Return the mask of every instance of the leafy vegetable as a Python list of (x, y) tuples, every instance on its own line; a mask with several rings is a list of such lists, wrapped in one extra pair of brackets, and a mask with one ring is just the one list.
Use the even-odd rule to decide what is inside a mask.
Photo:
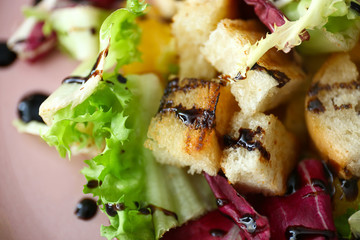
[(183, 226), (178, 228), (173, 229), (164, 235), (163, 240), (181, 240), (185, 239), (190, 240), (212, 240), (216, 239), (220, 240), (240, 240), (241, 238), (239, 234), (240, 228), (232, 221), (226, 217), (218, 210), (215, 210), (208, 213), (204, 216), (194, 221), (190, 221)]
[(351, 239), (351, 231), (350, 226), (348, 220), (356, 211), (355, 209), (348, 208), (345, 214), (339, 216), (334, 219), (335, 226), (338, 233), (342, 238)]
[(268, 217), (270, 225), (271, 237), (275, 239), (296, 239), (300, 236), (309, 237), (325, 236), (329, 239), (336, 239), (336, 231), (333, 220), (332, 213), (331, 198), (328, 192), (328, 182), (321, 162), (313, 159), (308, 159), (299, 163), (295, 175), (297, 180), (290, 190), (287, 196), (281, 197), (269, 197), (259, 196), (255, 197), (250, 201), (260, 213)]
[(358, 211), (352, 215), (351, 216), (348, 220), (350, 225), (351, 231), (355, 237), (355, 238), (359, 238), (360, 236), (360, 210)]
[[(135, 17), (141, 15), (146, 5), (135, 0), (128, 0), (128, 8), (118, 10), (108, 17), (103, 24), (100, 31), (100, 53), (95, 67), (87, 77), (85, 84), (73, 84), (65, 83), (44, 102), (40, 110), (42, 118), (49, 126), (49, 130), (42, 136), (50, 145), (54, 145), (62, 156), (71, 155), (71, 146), (78, 144), (78, 148), (96, 145), (101, 154), (85, 162), (89, 165), (81, 171), (88, 181), (97, 181), (100, 185), (95, 188), (84, 187), (84, 193), (91, 193), (98, 198), (98, 203), (103, 211), (109, 216), (110, 226), (101, 226), (101, 234), (109, 239), (158, 239), (168, 230), (204, 213), (214, 207), (214, 200), (211, 196), (211, 192), (204, 179), (199, 176), (188, 176), (183, 170), (167, 166), (161, 166), (156, 163), (151, 152), (145, 149), (143, 145), (151, 118), (156, 111), (162, 94), (162, 86), (158, 78), (154, 74), (136, 75), (127, 75), (125, 84), (122, 77), (118, 80), (117, 69), (123, 65), (138, 60), (140, 56), (137, 47), (140, 37), (140, 30), (135, 23)], [(83, 76), (84, 70), (89, 64), (85, 63), (75, 71)], [(115, 65), (115, 72), (109, 73), (103, 71)]]
[[(337, 16), (347, 10), (348, 11), (348, 6), (343, 4), (344, 0), (318, 0), (314, 1), (304, 0), (299, 3), (307, 3), (306, 7), (302, 9), (303, 11), (299, 13), (299, 18), (295, 21), (289, 21), (284, 18), (285, 22), (283, 25), (276, 27), (273, 33), (269, 34), (263, 39), (252, 45), (249, 43), (245, 45), (243, 51), (247, 53), (240, 56), (239, 63), (239, 71), (242, 76), (246, 75), (247, 70), (251, 68), (270, 48), (275, 47), (279, 50), (283, 50), (285, 52), (289, 52), (292, 48), (301, 44), (302, 42), (301, 34), (304, 29), (324, 32), (324, 27), (328, 22), (330, 17)], [(344, 34), (340, 42), (348, 49), (352, 48), (356, 42), (359, 32), (359, 19), (354, 19), (354, 28), (351, 28), (351, 32)], [(321, 45), (326, 46), (324, 42)], [(322, 40), (321, 36), (318, 40)]]
[(243, 239), (270, 239), (270, 232), (269, 223), (266, 217), (262, 216), (256, 212), (250, 204), (239, 194), (236, 191), (228, 182), (226, 178), (219, 175), (214, 177), (204, 174), (217, 200), (218, 207), (221, 212), (232, 219), (238, 226), (240, 230), (239, 235)]
[(110, 13), (109, 11), (103, 9), (90, 6), (80, 6), (60, 8), (53, 10), (46, 22), (45, 29), (46, 33), (50, 30), (56, 32), (58, 41), (58, 47), (67, 53), (72, 57), (79, 60), (84, 60), (97, 55), (99, 48), (99, 30), (102, 23)]
[[(360, 21), (359, 14), (350, 8), (350, 1), (338, 0), (336, 1), (332, 1), (331, 9), (329, 9), (329, 13), (326, 13), (327, 17), (326, 21), (323, 26), (314, 28), (309, 30), (310, 36), (310, 41), (302, 43), (299, 47), (299, 51), (308, 54), (316, 54), (329, 52), (346, 51), (352, 49), (358, 40), (360, 31)], [(294, 1), (281, 8), (285, 15), (292, 20), (296, 20), (302, 17), (306, 12), (311, 3), (311, 0), (303, 0), (299, 1)]]
[(29, 123), (25, 123), (19, 119), (15, 119), (12, 124), (15, 126), (20, 133), (27, 133), (35, 135), (41, 135), (39, 134), (44, 133), (48, 130), (48, 126), (47, 126), (43, 123), (41, 123), (37, 121), (30, 121)]

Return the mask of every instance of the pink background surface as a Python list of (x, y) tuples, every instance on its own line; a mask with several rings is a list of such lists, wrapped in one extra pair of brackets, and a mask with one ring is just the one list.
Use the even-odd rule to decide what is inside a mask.
[[(0, 68), (0, 181), (0, 239), (50, 239), (54, 240), (61, 239), (105, 239), (100, 236), (100, 225), (109, 223), (106, 217), (99, 210), (95, 217), (89, 221), (79, 220), (74, 214), (75, 207), (79, 200), (86, 196), (81, 192), (86, 180), (80, 172), (84, 165), (83, 161), (84, 157), (76, 157), (71, 160), (61, 159), (55, 149), (50, 147), (38, 137), (24, 134), (19, 134), (11, 123), (17, 116), (17, 103), (26, 94), (37, 91), (51, 93), (61, 84), (62, 79), (74, 69), (78, 63), (57, 52), (55, 52), (39, 62), (31, 64), (17, 60), (11, 67)], [(0, 0), (0, 39), (6, 41), (23, 19), (21, 12), (21, 6), (32, 3), (32, 0), (19, 0), (15, 1)]]

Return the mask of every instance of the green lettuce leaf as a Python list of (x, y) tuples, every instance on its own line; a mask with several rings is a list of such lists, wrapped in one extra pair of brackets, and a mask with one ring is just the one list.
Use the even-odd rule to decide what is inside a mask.
[[(327, 17), (327, 21), (323, 26), (307, 30), (310, 34), (310, 40), (302, 43), (298, 48), (302, 53), (309, 54), (315, 54), (332, 52), (347, 51), (353, 48), (358, 40), (360, 31), (360, 21), (359, 14), (350, 8), (350, 1), (338, 0), (333, 2), (332, 9)], [(304, 16), (312, 0), (302, 0), (300, 1), (294, 1), (282, 7), (281, 9), (288, 18), (294, 21)]]
[(17, 119), (12, 122), (12, 123), (15, 128), (21, 133), (26, 133), (34, 135), (40, 135), (48, 130), (48, 126), (43, 123), (36, 121), (31, 121), (28, 123), (26, 123), (19, 119)]
[[(246, 75), (247, 70), (251, 68), (268, 50), (274, 47), (285, 52), (289, 52), (293, 47), (298, 46), (302, 43), (301, 34), (304, 29), (316, 31), (325, 31), (327, 34), (331, 32), (326, 31), (326, 27), (335, 31), (337, 28), (334, 23), (328, 21), (332, 17), (340, 17), (347, 16), (349, 21), (353, 21), (353, 24), (348, 23), (354, 28), (350, 28), (349, 32), (345, 31), (344, 35), (338, 34), (334, 34), (321, 44), (324, 46), (328, 43), (326, 41), (334, 41), (334, 44), (339, 43), (343, 46), (342, 50), (349, 49), (354, 46), (358, 38), (359, 32), (359, 17), (354, 17), (353, 13), (350, 13), (348, 1), (342, 0), (302, 0), (300, 1), (294, 1), (290, 4), (297, 4), (296, 7), (290, 6), (288, 7), (293, 10), (285, 11), (285, 16), (286, 14), (297, 20), (291, 21), (285, 20), (285, 24), (275, 28), (275, 31), (259, 41), (253, 45), (249, 43), (245, 45), (242, 51), (248, 54), (242, 54), (239, 58), (239, 72), (242, 76)], [(324, 35), (318, 37), (315, 41), (321, 42)], [(318, 49), (320, 50), (315, 49), (314, 52), (318, 53), (323, 48)], [(305, 41), (302, 45), (307, 43)]]
[[(83, 84), (64, 83), (40, 106), (40, 115), (49, 126), (49, 130), (41, 136), (50, 144), (56, 147), (61, 156), (70, 156), (74, 145), (78, 148), (85, 148), (89, 146), (95, 146), (101, 153), (92, 159), (84, 161), (89, 165), (81, 171), (88, 181), (98, 181), (99, 186), (95, 188), (84, 187), (84, 193), (90, 193), (97, 197), (102, 210), (109, 216), (110, 226), (101, 226), (101, 235), (109, 239), (117, 238), (138, 240), (145, 239), (159, 239), (164, 232), (202, 214), (214, 208), (215, 200), (206, 182), (202, 176), (190, 176), (184, 170), (168, 166), (162, 166), (155, 161), (152, 153), (143, 147), (151, 117), (155, 114), (161, 98), (163, 89), (160, 81), (154, 74), (136, 75), (126, 75), (127, 82), (118, 81), (117, 69), (124, 64), (139, 60), (140, 54), (136, 48), (139, 41), (141, 32), (135, 23), (135, 19), (145, 8), (145, 4), (134, 0), (128, 0), (128, 8), (117, 10), (103, 23), (100, 33), (100, 52), (95, 69), (87, 77), (87, 81)], [(83, 77), (89, 63), (84, 63), (75, 72)], [(115, 66), (115, 72), (104, 72), (104, 70)]]

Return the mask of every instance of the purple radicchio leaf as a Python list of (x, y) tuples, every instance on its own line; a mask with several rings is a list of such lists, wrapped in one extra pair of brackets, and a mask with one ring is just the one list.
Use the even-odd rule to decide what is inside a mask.
[(208, 213), (204, 216), (196, 220), (190, 221), (180, 227), (172, 229), (164, 234), (161, 240), (200, 240), (241, 240), (239, 233), (240, 229), (232, 220), (226, 217), (218, 210), (215, 210)]
[(56, 44), (56, 34), (53, 30), (50, 35), (46, 36), (45, 36), (43, 32), (43, 28), (44, 22), (37, 22), (31, 31), (28, 37), (24, 40), (16, 43), (22, 45), (23, 51), (19, 53), (21, 54), (23, 58), (30, 62), (34, 62), (48, 54), (49, 52), (55, 48)]
[(331, 197), (328, 192), (328, 181), (326, 177), (322, 163), (320, 161), (309, 159), (299, 163), (296, 170), (297, 178), (297, 186), (294, 192), (289, 195), (281, 197), (272, 197), (256, 196), (251, 201), (259, 212), (268, 217), (270, 225), (272, 239), (282, 240), (289, 239), (297, 239), (301, 237), (301, 239), (336, 239), (335, 228), (332, 213)]
[[(280, 26), (284, 24), (285, 22), (286, 16), (268, 0), (243, 0), (249, 5), (254, 6), (254, 9), (255, 13), (263, 24), (272, 32), (274, 32), (275, 28), (274, 26)], [(304, 41), (309, 40), (310, 36), (308, 32), (305, 29), (301, 34), (300, 36), (302, 41)]]
[(205, 177), (217, 200), (217, 204), (220, 211), (224, 214), (231, 218), (238, 226), (241, 231), (239, 231), (240, 236), (244, 239), (270, 239), (270, 234), (269, 223), (266, 217), (262, 216), (256, 212), (252, 206), (229, 184), (226, 178), (220, 175), (214, 176), (210, 176), (205, 173)]

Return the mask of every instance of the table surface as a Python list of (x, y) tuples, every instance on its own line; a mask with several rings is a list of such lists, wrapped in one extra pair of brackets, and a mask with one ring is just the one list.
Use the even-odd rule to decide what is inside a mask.
[[(35, 64), (31, 64), (18, 60), (10, 67), (0, 68), (0, 161), (1, 165), (0, 170), (0, 239), (50, 239), (54, 240), (89, 239), (105, 239), (100, 236), (100, 224), (108, 224), (107, 217), (99, 211), (93, 220), (85, 221), (78, 219), (74, 213), (76, 205), (80, 199), (86, 196), (81, 192), (86, 181), (80, 171), (85, 165), (83, 161), (85, 156), (75, 157), (70, 161), (60, 158), (55, 149), (50, 147), (39, 137), (18, 133), (12, 125), (12, 121), (17, 118), (17, 105), (20, 99), (27, 94), (34, 92), (39, 92), (51, 93), (60, 85), (62, 80), (77, 66), (77, 62), (55, 51), (45, 58)], [(19, 0), (15, 1), (4, 0), (0, 2), (0, 40), (7, 40), (23, 20), (20, 6), (32, 4), (32, 0)]]

